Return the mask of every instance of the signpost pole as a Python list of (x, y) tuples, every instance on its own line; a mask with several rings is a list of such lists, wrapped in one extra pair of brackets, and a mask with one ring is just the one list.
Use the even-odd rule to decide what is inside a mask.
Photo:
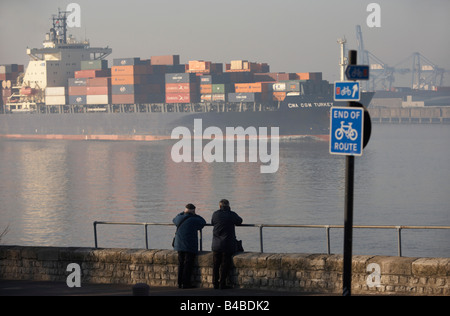
[[(350, 156), (346, 156), (346, 174), (345, 197), (344, 231), (344, 247), (343, 280), (343, 296), (351, 296), (352, 261), (352, 239), (353, 217), (353, 204), (354, 182), (354, 156), (348, 155)], [(357, 62), (357, 51), (353, 50), (349, 50), (349, 64), (354, 66)], [(353, 106), (352, 102), (348, 102), (349, 107)]]

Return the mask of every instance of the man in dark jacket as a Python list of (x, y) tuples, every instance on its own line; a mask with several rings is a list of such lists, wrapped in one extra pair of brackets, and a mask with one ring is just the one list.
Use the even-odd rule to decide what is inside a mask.
[(173, 219), (173, 223), (177, 226), (177, 231), (175, 235), (174, 248), (178, 253), (178, 259), (179, 263), (178, 268), (178, 288), (192, 288), (191, 279), (195, 257), (198, 252), (198, 230), (201, 230), (205, 226), (206, 222), (201, 216), (195, 214), (195, 206), (192, 204), (186, 204), (185, 211), (179, 214)]
[(240, 225), (242, 222), (242, 218), (238, 216), (236, 212), (231, 211), (229, 201), (224, 199), (219, 202), (220, 209), (214, 212), (212, 218), (211, 223), (213, 226), (213, 238), (212, 242), (213, 260), (213, 284), (215, 289), (223, 289), (227, 288), (226, 281), (231, 268), (232, 260), (232, 256), (236, 251), (237, 244), (235, 232), (235, 225)]

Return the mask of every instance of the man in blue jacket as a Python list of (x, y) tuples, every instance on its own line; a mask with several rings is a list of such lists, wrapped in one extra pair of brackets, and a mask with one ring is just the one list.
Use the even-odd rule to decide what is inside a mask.
[(178, 258), (179, 262), (178, 269), (178, 288), (192, 288), (191, 279), (195, 257), (198, 252), (198, 230), (201, 230), (205, 226), (206, 222), (203, 218), (195, 213), (195, 206), (192, 204), (186, 204), (185, 211), (179, 214), (173, 219), (173, 223), (177, 226), (177, 231), (175, 235), (174, 248), (178, 253)]
[(237, 250), (237, 242), (235, 232), (235, 225), (241, 225), (243, 219), (231, 210), (229, 201), (225, 199), (222, 199), (219, 204), (220, 209), (214, 212), (212, 218), (211, 223), (213, 226), (213, 238), (212, 242), (213, 260), (213, 284), (215, 289), (224, 289), (228, 288), (226, 284), (227, 277), (230, 271), (232, 263), (232, 256)]

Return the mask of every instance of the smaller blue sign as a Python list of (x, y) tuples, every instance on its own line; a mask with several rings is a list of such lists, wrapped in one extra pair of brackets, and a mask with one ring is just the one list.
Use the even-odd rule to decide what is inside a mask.
[(346, 69), (345, 74), (348, 80), (368, 80), (369, 78), (369, 66), (367, 65), (348, 65)]
[(332, 107), (330, 113), (330, 154), (345, 155), (361, 156), (363, 151), (363, 132), (364, 112), (363, 108), (345, 107)]
[(360, 86), (359, 82), (349, 81), (344, 81), (340, 82), (335, 82), (334, 89), (334, 100), (337, 101), (359, 101), (360, 99)]

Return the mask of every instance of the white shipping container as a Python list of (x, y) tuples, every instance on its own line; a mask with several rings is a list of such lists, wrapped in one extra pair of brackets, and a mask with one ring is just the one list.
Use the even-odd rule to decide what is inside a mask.
[(273, 91), (280, 92), (285, 92), (286, 90), (286, 83), (274, 83), (273, 86)]
[(48, 96), (65, 96), (66, 92), (66, 91), (65, 87), (47, 87), (45, 90), (45, 95)]
[(86, 103), (89, 105), (103, 105), (108, 104), (110, 103), (109, 96), (107, 95), (87, 95)]
[(48, 105), (66, 105), (66, 96), (62, 95), (63, 96), (46, 96), (45, 99), (45, 104)]

